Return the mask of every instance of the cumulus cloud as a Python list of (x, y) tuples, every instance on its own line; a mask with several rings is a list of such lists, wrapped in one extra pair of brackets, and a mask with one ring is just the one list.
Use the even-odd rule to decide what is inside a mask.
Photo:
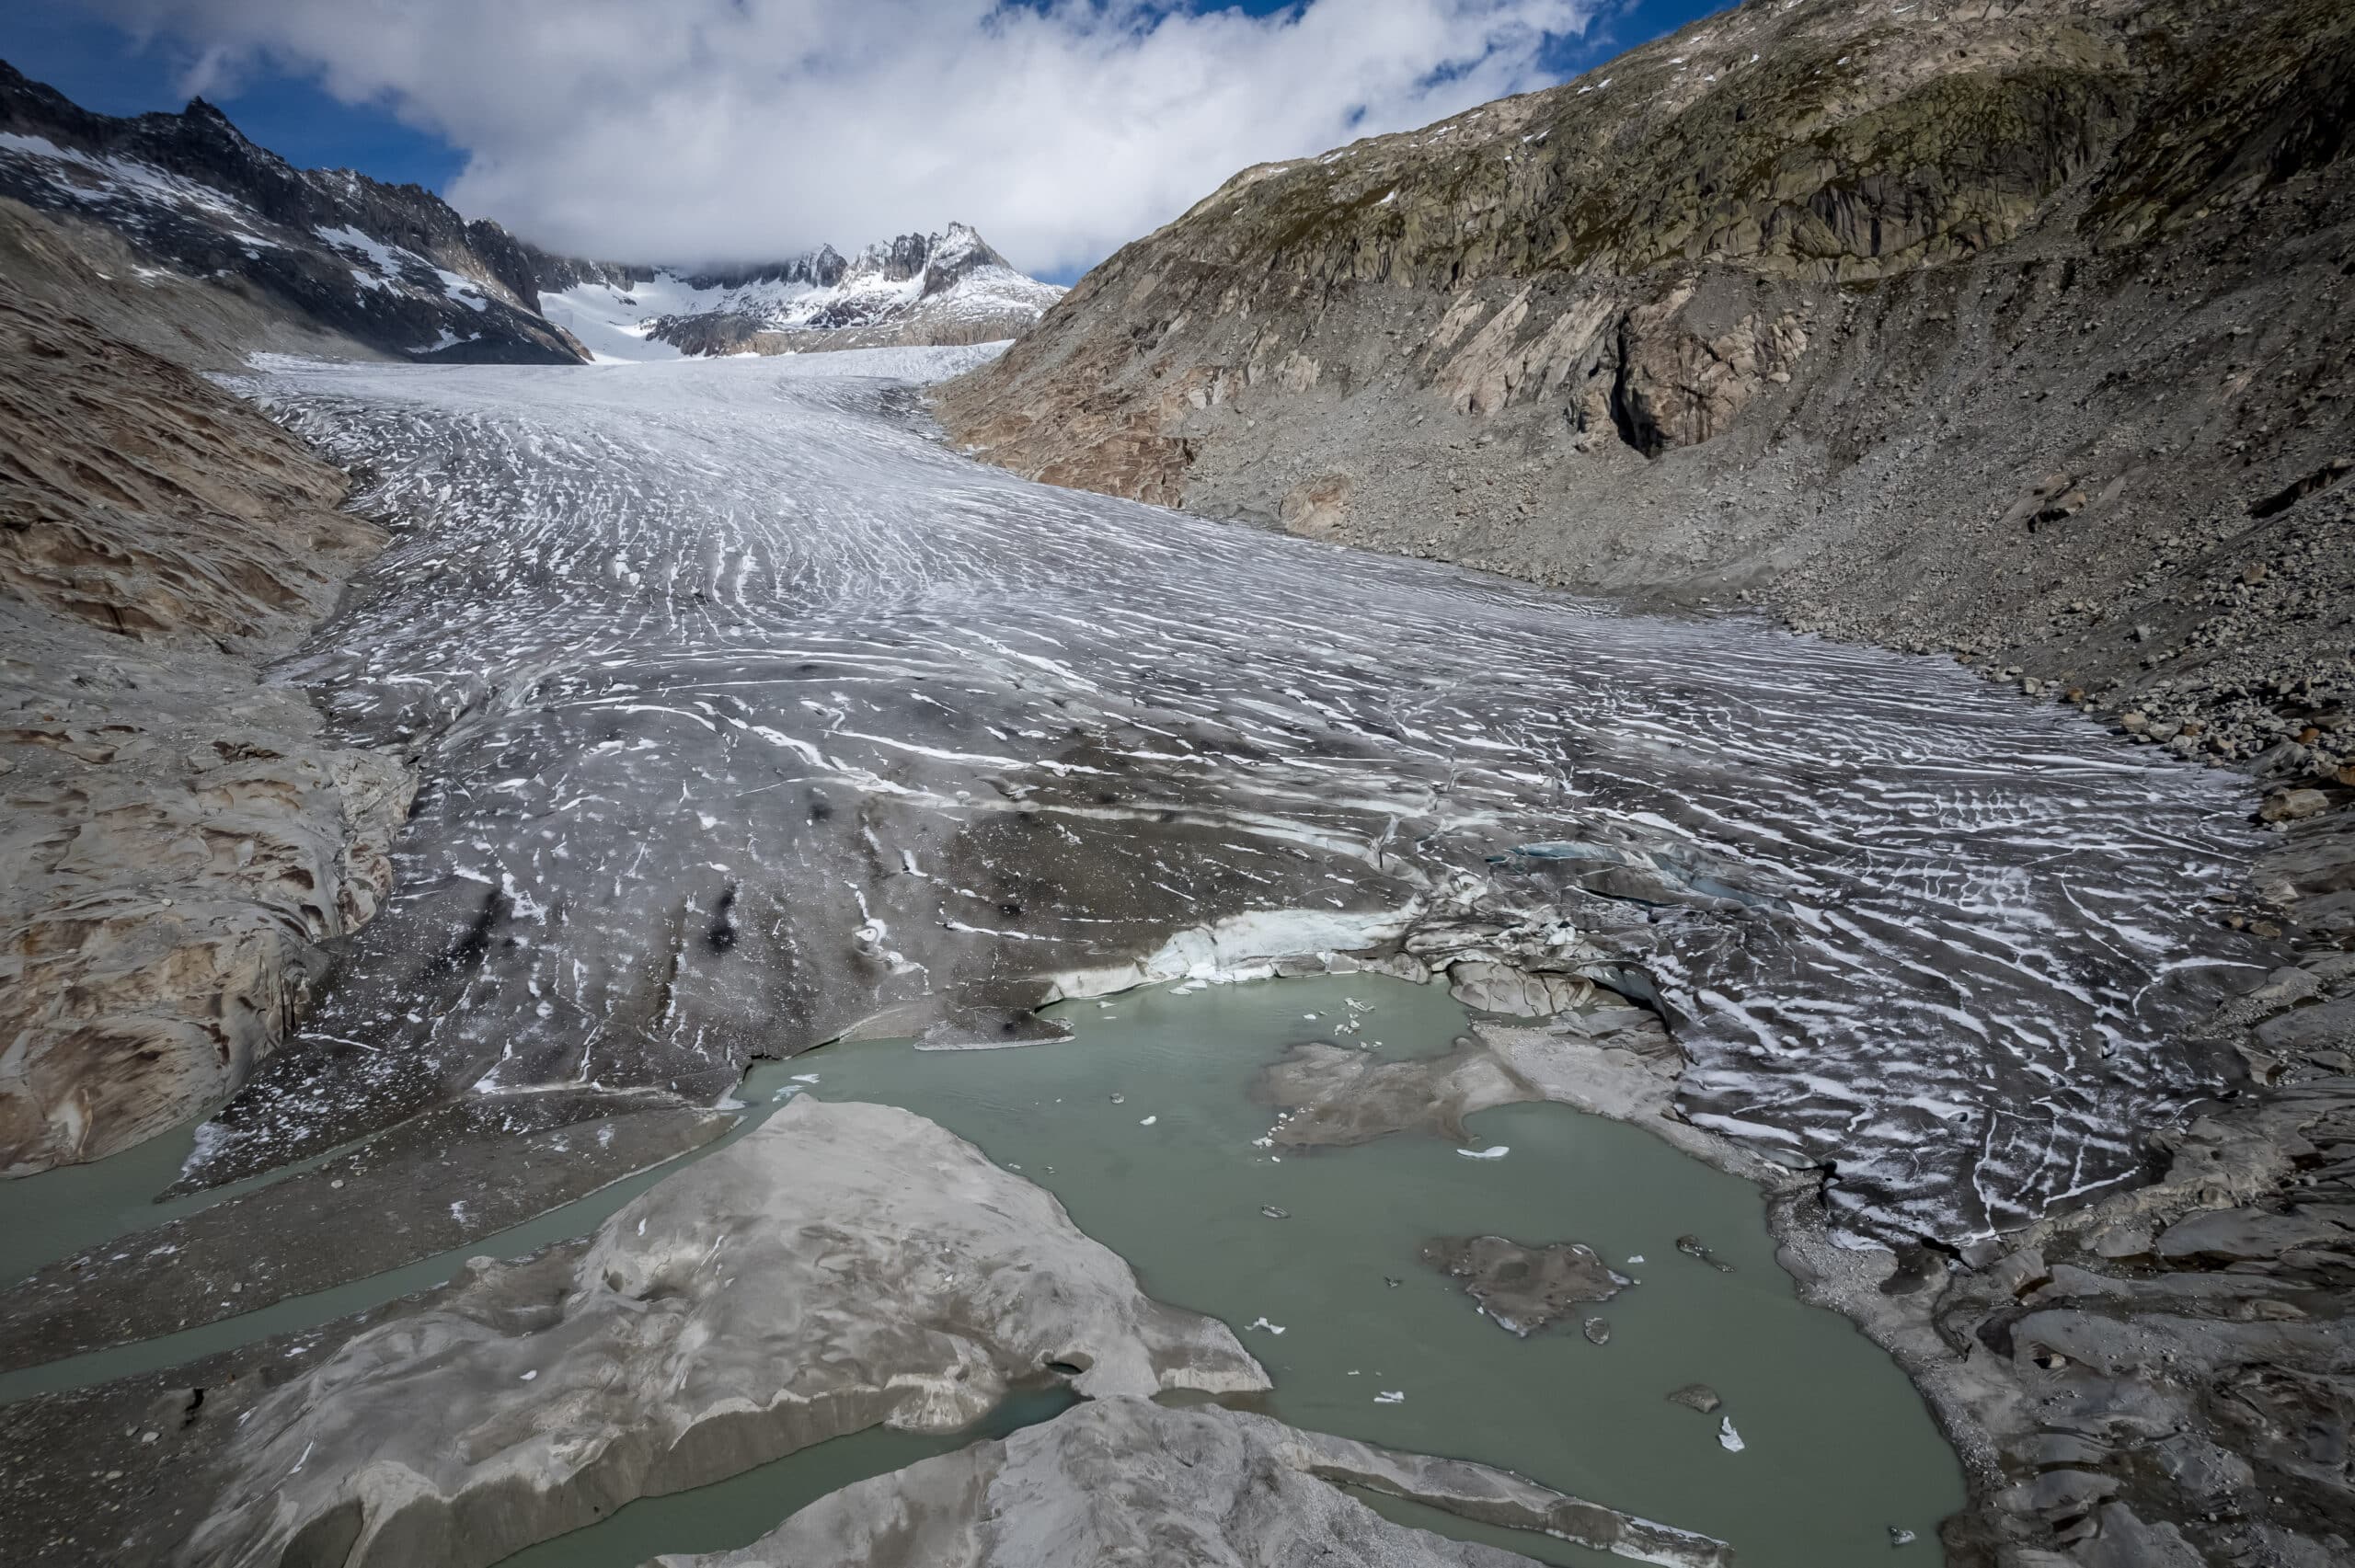
[(94, 0), (119, 21), (187, 44), (214, 82), (258, 66), (314, 74), (344, 101), (381, 103), (468, 154), (451, 200), (557, 249), (628, 259), (740, 260), (970, 221), (1019, 265), (1044, 272), (1086, 264), (1174, 217), (1239, 168), (1423, 123), (1549, 80), (1542, 62), (1550, 42), (1582, 32), (1602, 0), (1306, 0), (1268, 16), (1154, 0)]

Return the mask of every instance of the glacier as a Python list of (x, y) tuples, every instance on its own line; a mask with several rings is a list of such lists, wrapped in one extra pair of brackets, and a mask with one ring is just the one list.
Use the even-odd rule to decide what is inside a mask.
[(1178, 972), (1155, 956), (1200, 951), (1240, 973), (1327, 962), (1349, 942), (1369, 961), (1547, 963), (1659, 1007), (1683, 1053), (1683, 1114), (1788, 1164), (1818, 1168), (1835, 1221), (1859, 1242), (1982, 1236), (2141, 1170), (2142, 1133), (2225, 1087), (2233, 1064), (2181, 1036), (2263, 956), (2198, 903), (2237, 884), (2258, 841), (2233, 780), (2112, 740), (2062, 709), (2030, 706), (1946, 662), (1797, 637), (1751, 619), (1639, 616), (1448, 566), (1385, 557), (1023, 480), (950, 451), (922, 408), (921, 383), (982, 362), (987, 347), (546, 368), (263, 364), (242, 387), (370, 482), (357, 503), (400, 533), (286, 678), (313, 686), (343, 739), (422, 754), (428, 781), (403, 843), (394, 902), (347, 946), (313, 1015), (207, 1132), (190, 1179), (219, 1183), (316, 1153), (440, 1103), (581, 1087), (716, 1103), (750, 1061), (863, 1033), (1019, 1038), (1041, 1001)]

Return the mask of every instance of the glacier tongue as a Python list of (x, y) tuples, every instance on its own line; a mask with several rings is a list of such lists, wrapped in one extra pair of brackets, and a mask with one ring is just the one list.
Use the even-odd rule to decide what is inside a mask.
[[(429, 753), (394, 904), (360, 935), (309, 1025), (225, 1114), (197, 1176), (216, 1181), (307, 1153), (442, 1100), (585, 1083), (717, 1100), (752, 1054), (786, 1054), (856, 1028), (982, 1036), (1055, 992), (1056, 977), (1134, 971), (1196, 932), (1349, 933), (1436, 966), (1545, 963), (1657, 1001), (1677, 1022), (1689, 1116), (1795, 1162), (1836, 1166), (1828, 1196), (1855, 1235), (1967, 1237), (2136, 1170), (2140, 1134), (2225, 1082), (2229, 1066), (2175, 1043), (2174, 1024), (2211, 1002), (2237, 956), (2186, 895), (2235, 876), (2253, 848), (2227, 779), (2123, 749), (2057, 710), (2028, 708), (1945, 663), (1796, 639), (1752, 623), (1632, 617), (1458, 569), (1364, 555), (1014, 478), (938, 445), (907, 382), (976, 363), (976, 350), (900, 351), (570, 370), (271, 366), (258, 390), (301, 429), (375, 478), (365, 503), (407, 521), (402, 536), (292, 676), (316, 681), (345, 736)], [(1227, 968), (1320, 956), (1220, 951)]]

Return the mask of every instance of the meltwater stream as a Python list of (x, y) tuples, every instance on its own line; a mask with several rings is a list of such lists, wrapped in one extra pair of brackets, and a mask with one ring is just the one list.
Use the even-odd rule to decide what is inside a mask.
[(293, 674), (318, 682), (344, 737), (424, 749), (430, 784), (401, 850), (397, 898), (355, 941), (323, 1006), (203, 1139), (190, 1179), (225, 1181), (327, 1148), (442, 1101), (582, 1083), (716, 1097), (754, 1056), (787, 1054), (855, 1029), (973, 1037), (1015, 1028), (1054, 978), (1081, 991), (1157, 955), (1164, 973), (1223, 953), (1187, 933), (1223, 932), (1246, 951), (1306, 951), (1428, 939), (1461, 956), (1499, 942), (1663, 1000), (1689, 1057), (1680, 1103), (1693, 1119), (1828, 1173), (1827, 1198), (1858, 1235), (1966, 1240), (2133, 1173), (2141, 1131), (2226, 1082), (2231, 1064), (2176, 1044), (2172, 1026), (2211, 1005), (2235, 956), (2197, 904), (2245, 865), (2252, 842), (2228, 782), (1982, 686), (1948, 664), (1789, 637), (1753, 623), (1634, 618), (1465, 571), (1354, 553), (1020, 480), (944, 450), (900, 376), (951, 370), (974, 349), (566, 369), (277, 366), (253, 390), (372, 483), (363, 499), (403, 531)]

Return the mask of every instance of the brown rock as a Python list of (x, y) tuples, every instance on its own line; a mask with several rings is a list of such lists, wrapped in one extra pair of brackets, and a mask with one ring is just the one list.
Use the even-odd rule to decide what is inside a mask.
[(372, 916), (391, 887), (390, 841), (404, 818), (414, 781), (396, 760), (324, 744), (317, 715), (299, 692), (259, 684), (254, 661), (281, 652), (331, 608), (343, 578), (384, 541), (373, 526), (338, 510), (347, 481), (260, 414), (178, 366), (20, 303), (0, 290), (0, 642), (16, 722), (0, 729), (12, 792), (0, 853), (0, 1170), (14, 1174), (107, 1154), (185, 1119), (225, 1095), (281, 1040), (308, 991), (310, 944), (347, 933)]
[(2295, 821), (2319, 815), (2328, 809), (2330, 798), (2321, 791), (2310, 788), (2299, 788), (2278, 793), (2267, 798), (2257, 812), (2260, 820), (2269, 823)]
[[(1569, 1315), (1576, 1305), (1609, 1300), (1633, 1281), (1611, 1270), (1591, 1248), (1576, 1242), (1528, 1247), (1500, 1236), (1434, 1237), (1422, 1247), (1422, 1259), (1451, 1277), (1465, 1281), (1465, 1290), (1498, 1325), (1521, 1337)], [(1600, 1345), (1609, 1335), (1608, 1324), (1599, 1318), (1587, 1320), (1587, 1338)]]

